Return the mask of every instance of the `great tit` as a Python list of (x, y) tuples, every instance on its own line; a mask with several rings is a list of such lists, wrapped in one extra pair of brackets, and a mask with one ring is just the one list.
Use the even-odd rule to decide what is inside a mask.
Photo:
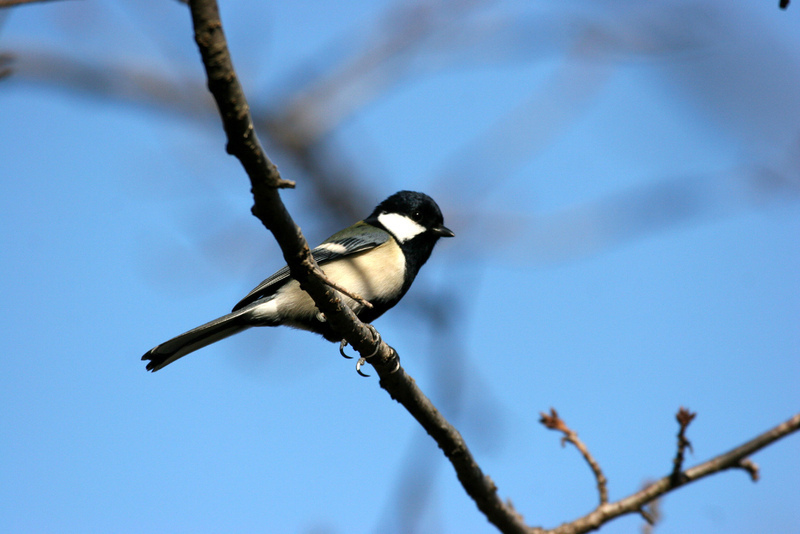
[[(370, 308), (341, 293), (340, 297), (363, 322), (370, 323), (394, 306), (407, 292), (423, 264), (428, 260), (437, 241), (442, 237), (453, 237), (454, 233), (444, 225), (440, 209), (432, 198), (420, 192), (400, 191), (381, 202), (367, 218), (335, 234), (311, 251), (313, 257), (328, 278), (337, 285), (363, 298), (371, 304)], [(182, 357), (203, 347), (254, 326), (288, 326), (318, 333), (331, 342), (341, 341), (309, 296), (291, 276), (288, 267), (284, 267), (258, 285), (233, 308), (232, 312), (178, 336), (151, 349), (141, 359), (149, 361), (145, 369), (156, 371)]]

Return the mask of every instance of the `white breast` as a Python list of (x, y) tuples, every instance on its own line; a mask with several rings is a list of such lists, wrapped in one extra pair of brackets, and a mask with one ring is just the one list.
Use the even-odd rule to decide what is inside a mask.
[[(322, 269), (328, 277), (336, 283), (368, 300), (379, 298), (390, 298), (399, 292), (403, 283), (405, 272), (405, 258), (400, 249), (394, 241), (390, 240), (371, 250), (355, 254), (343, 259), (323, 265)], [(356, 303), (343, 295), (346, 303), (352, 307)]]
[[(369, 301), (379, 298), (391, 298), (401, 290), (405, 274), (405, 259), (399, 247), (392, 239), (371, 250), (355, 254), (321, 266), (326, 275), (337, 284)], [(254, 310), (255, 314), (261, 318), (275, 320), (280, 323), (292, 324), (292, 318), (311, 317), (317, 313), (316, 306), (310, 296), (300, 289), (298, 282), (291, 280), (278, 291), (273, 299)], [(343, 302), (357, 313), (361, 310), (362, 306), (345, 295), (340, 294)], [(365, 259), (370, 255), (370, 260)]]

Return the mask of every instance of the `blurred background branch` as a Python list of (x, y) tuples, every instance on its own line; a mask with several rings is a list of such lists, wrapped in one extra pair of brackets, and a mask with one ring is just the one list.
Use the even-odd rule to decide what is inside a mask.
[(37, 3), (49, 2), (55, 0), (0, 0), (0, 8), (4, 8), (11, 7), (28, 4)]

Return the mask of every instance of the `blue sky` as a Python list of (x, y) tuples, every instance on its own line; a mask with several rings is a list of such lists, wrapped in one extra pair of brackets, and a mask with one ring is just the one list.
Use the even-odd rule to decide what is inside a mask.
[[(281, 112), (292, 92), (314, 78), (301, 67), (340, 64), (428, 13), (436, 29), (423, 46), (353, 83), (314, 113), (336, 126), (324, 135), (325, 147), (342, 153), (364, 217), (379, 200), (400, 189), (424, 190), (436, 198), (457, 238), (441, 242), (403, 303), (375, 323), (386, 341), (398, 349), (406, 369), (462, 433), (480, 464), (531, 525), (555, 526), (590, 511), (597, 499), (590, 472), (576, 453), (538, 423), (538, 413), (553, 406), (584, 440), (605, 470), (613, 500), (671, 469), (679, 405), (699, 413), (688, 434), (693, 446), (690, 465), (727, 450), (797, 413), (800, 399), (800, 234), (798, 9), (779, 10), (776, 2), (607, 2), (489, 2), (473, 11), (406, 11), (382, 2), (223, 2), (222, 14), (235, 62), (255, 111)], [(15, 54), (14, 75), (0, 81), (0, 221), (3, 373), (0, 380), (0, 530), (7, 532), (494, 532), (462, 490), (444, 457), (405, 411), (320, 337), (286, 329), (254, 329), (196, 353), (152, 375), (138, 358), (152, 346), (223, 313), (282, 264), (279, 250), (250, 212), (249, 184), (238, 163), (225, 153), (220, 122), (204, 108), (202, 71), (184, 5), (151, 1), (57, 2), (15, 8), (1, 21), (0, 51)], [(792, 436), (754, 456), (763, 476), (756, 485), (739, 471), (718, 475), (667, 496), (657, 533), (799, 532), (800, 438)], [(71, 58), (108, 74), (147, 73), (183, 89), (178, 103), (153, 106), (127, 78), (101, 95), (59, 80), (58, 58)], [(319, 242), (343, 224), (316, 201), (317, 188), (301, 167), (266, 141), (267, 151), (297, 188), (282, 195), (311, 243)], [(637, 532), (642, 520), (629, 516), (605, 526), (603, 532)], [(426, 301), (447, 311), (447, 330), (431, 321)]]

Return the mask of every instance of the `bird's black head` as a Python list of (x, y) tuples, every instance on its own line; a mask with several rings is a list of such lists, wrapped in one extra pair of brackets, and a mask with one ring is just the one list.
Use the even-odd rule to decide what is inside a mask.
[(436, 202), (430, 197), (423, 193), (408, 191), (401, 191), (392, 195), (378, 205), (366, 221), (381, 226), (390, 232), (401, 245), (414, 241), (430, 242), (431, 246), (441, 237), (453, 237), (454, 233), (443, 225), (443, 216)]
[(439, 207), (431, 197), (422, 193), (409, 191), (399, 191), (379, 204), (365, 222), (388, 231), (392, 234), (403, 252), (406, 262), (405, 280), (398, 300), (410, 286), (422, 265), (428, 260), (436, 243), (440, 237), (453, 237), (454, 233), (443, 224), (443, 218)]

